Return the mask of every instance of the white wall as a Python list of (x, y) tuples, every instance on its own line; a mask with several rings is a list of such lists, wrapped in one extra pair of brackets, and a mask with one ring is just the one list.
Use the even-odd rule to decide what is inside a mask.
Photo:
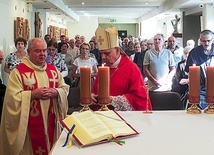
[(151, 21), (145, 21), (141, 22), (141, 35), (143, 39), (149, 39), (153, 37), (156, 33), (156, 28), (157, 22), (155, 21), (149, 20)]
[[(17, 17), (22, 17), (29, 20), (32, 24), (31, 12), (27, 12), (26, 9), (26, 4), (24, 1), (18, 0), (1, 0), (0, 3), (0, 15), (1, 13), (0, 20), (1, 21), (0, 28), (0, 51), (1, 49), (4, 53), (5, 58), (9, 53), (10, 53), (15, 51), (14, 40), (14, 21), (16, 18)], [(9, 75), (3, 72), (5, 71), (2, 71), (2, 74), (5, 85), (7, 82), (8, 76)], [(29, 28), (32, 29), (32, 27)]]
[(49, 25), (56, 26), (62, 28), (67, 28), (67, 21), (63, 19), (53, 15), (49, 13), (46, 13), (46, 26), (49, 27)]
[(76, 34), (77, 34), (85, 36), (86, 42), (89, 42), (91, 38), (91, 37), (95, 35), (95, 32), (98, 26), (98, 17), (86, 16), (82, 16), (79, 18), (79, 22), (68, 22), (67, 25), (69, 37), (71, 39), (72, 37), (73, 39)]
[(0, 33), (1, 31), (0, 40), (0, 49), (3, 50), (4, 54), (7, 54), (15, 50), (14, 43), (14, 21), (16, 18), (17, 17), (21, 17), (29, 19), (30, 16), (28, 12), (26, 12), (26, 3), (22, 1), (12, 0), (3, 1), (1, 0), (0, 3), (0, 15), (1, 13), (0, 20), (1, 21), (0, 28)]
[[(44, 35), (48, 34), (48, 28), (51, 24), (51, 26), (55, 26), (61, 28), (66, 28), (67, 30), (67, 20), (64, 19), (58, 16), (54, 16), (54, 15), (47, 12), (46, 14), (45, 27), (44, 26), (45, 30), (45, 33), (43, 33), (43, 37), (44, 39)], [(60, 41), (59, 39), (58, 41)]]
[[(168, 16), (167, 16), (163, 19), (152, 18), (152, 19), (141, 22), (141, 36), (145, 39), (149, 39), (153, 37), (158, 33), (162, 33), (167, 41), (168, 37), (172, 36), (173, 31), (174, 31), (171, 21), (172, 20), (175, 18), (174, 15), (170, 15)], [(180, 19), (180, 21), (178, 25), (178, 30), (180, 34), (182, 31), (182, 19)], [(179, 17), (182, 17), (180, 16), (182, 15), (178, 14)]]
[(165, 39), (169, 36), (168, 29), (169, 29), (169, 25), (167, 21), (159, 20), (146, 20), (148, 21), (143, 21), (141, 24), (141, 35), (143, 39), (148, 39), (152, 38), (158, 33), (162, 33), (164, 35)]
[[(44, 36), (47, 32), (47, 28), (49, 24), (53, 24), (54, 26), (53, 22), (49, 22), (46, 18), (50, 19), (54, 18), (59, 21), (57, 21), (58, 25), (55, 25), (64, 28), (68, 26), (63, 21), (62, 23), (62, 19), (54, 17), (47, 15), (45, 10), (37, 10), (30, 5), (27, 5), (25, 1), (19, 0), (0, 0), (0, 15), (1, 13), (0, 20), (1, 21), (0, 28), (0, 48), (4, 53), (4, 59), (10, 53), (15, 51), (16, 50), (14, 44), (14, 20), (18, 17), (22, 17), (26, 19), (28, 19), (30, 28), (30, 38), (34, 38), (35, 36), (35, 12), (39, 11), (40, 13), (41, 11), (42, 17), (41, 15), (43, 25), (41, 26), (43, 27), (42, 32), (42, 36)], [(3, 79), (5, 84), (7, 84), (8, 74), (3, 71), (4, 70), (0, 68), (1, 70)], [(3, 64), (2, 67), (3, 69)]]
[(209, 4), (206, 4), (203, 11), (204, 23), (204, 29), (208, 29), (212, 31), (214, 31), (214, 16), (213, 18), (214, 12), (214, 5), (212, 4), (213, 5)]

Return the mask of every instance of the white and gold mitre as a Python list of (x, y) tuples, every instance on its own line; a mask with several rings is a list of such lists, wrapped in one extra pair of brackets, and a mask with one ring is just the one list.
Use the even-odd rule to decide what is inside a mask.
[(108, 25), (110, 26), (105, 30), (100, 27), (98, 27), (95, 33), (99, 49), (99, 50), (103, 50), (110, 49), (116, 47), (118, 47), (118, 32), (116, 28), (112, 25)]

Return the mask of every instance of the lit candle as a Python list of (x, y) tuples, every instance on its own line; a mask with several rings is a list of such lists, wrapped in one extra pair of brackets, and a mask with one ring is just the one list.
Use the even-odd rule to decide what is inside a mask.
[(190, 103), (199, 103), (200, 101), (200, 67), (195, 65), (194, 63), (192, 67), (191, 65), (189, 68), (189, 99)]
[(214, 103), (214, 89), (213, 91), (214, 85), (214, 81), (213, 83), (214, 79), (214, 67), (212, 66), (207, 66), (207, 75), (206, 79), (207, 77), (206, 82), (206, 99), (208, 103)]
[(110, 85), (109, 76), (109, 67), (107, 66), (101, 65), (103, 66), (98, 67), (99, 84), (98, 94), (99, 102), (100, 103), (102, 103), (109, 99), (109, 83)]
[(80, 67), (80, 93), (81, 103), (89, 103), (91, 100), (91, 72), (90, 67), (84, 66), (86, 67)]

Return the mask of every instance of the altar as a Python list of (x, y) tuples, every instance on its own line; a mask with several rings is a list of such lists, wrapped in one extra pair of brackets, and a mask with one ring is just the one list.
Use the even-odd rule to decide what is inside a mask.
[(68, 155), (72, 154), (79, 155), (131, 155), (142, 155), (140, 154), (149, 155), (214, 155), (214, 114), (198, 114), (194, 115), (185, 113), (186, 111), (179, 111), (155, 111), (151, 114), (145, 114), (141, 111), (134, 111), (118, 112), (123, 118), (137, 130), (140, 134), (136, 136), (125, 139), (125, 144), (121, 146), (114, 142), (110, 142), (102, 144), (81, 148), (74, 144), (71, 148), (63, 147), (61, 146), (64, 144), (66, 137), (66, 133), (67, 132), (63, 131), (59, 139), (55, 145), (52, 151), (51, 155)]

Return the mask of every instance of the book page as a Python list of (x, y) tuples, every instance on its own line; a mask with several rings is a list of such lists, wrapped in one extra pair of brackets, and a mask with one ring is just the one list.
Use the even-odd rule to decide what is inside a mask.
[(110, 111), (97, 111), (93, 113), (96, 113), (99, 118), (106, 124), (111, 131), (114, 137), (121, 136), (129, 135), (134, 134), (136, 134), (136, 132), (123, 120), (113, 111), (109, 110)]
[(76, 113), (78, 114), (73, 114), (70, 116), (68, 117), (72, 117), (73, 120), (74, 118), (74, 124), (76, 124), (76, 131), (74, 134), (83, 145), (99, 141), (113, 137), (112, 136), (111, 131), (106, 126), (99, 118), (90, 111), (84, 111), (86, 112)]

